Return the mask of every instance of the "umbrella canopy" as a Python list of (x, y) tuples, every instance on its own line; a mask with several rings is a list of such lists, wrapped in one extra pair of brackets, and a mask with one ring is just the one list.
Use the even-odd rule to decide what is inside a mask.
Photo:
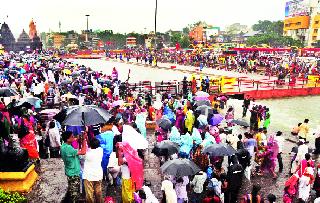
[(203, 115), (213, 114), (213, 111), (211, 107), (204, 105), (200, 106), (199, 105), (196, 109), (196, 111), (198, 111)]
[(62, 95), (61, 98), (68, 99), (72, 99), (70, 98), (77, 99), (78, 99), (78, 97), (74, 95), (72, 95), (69, 91), (69, 93)]
[(35, 106), (38, 101), (40, 101), (40, 99), (36, 97), (25, 97), (27, 98), (22, 98), (16, 105), (16, 106), (20, 106), (24, 104), (24, 103), (28, 103), (33, 106)]
[[(291, 152), (297, 154), (298, 152), (298, 146), (296, 146), (292, 148)], [(313, 149), (308, 148), (308, 153), (310, 153), (314, 150)]]
[(124, 125), (123, 128), (122, 137), (122, 141), (124, 142), (128, 142), (131, 147), (135, 149), (144, 149), (148, 148), (148, 142), (144, 137), (144, 136), (137, 132), (132, 126), (128, 125)]
[(79, 71), (75, 71), (74, 73), (73, 71), (71, 75), (74, 77), (80, 76), (80, 72)]
[(93, 89), (93, 86), (91, 85), (87, 85), (81, 88), (85, 90), (86, 89)]
[(65, 85), (73, 82), (70, 80), (64, 80), (63, 81), (62, 80), (60, 84), (62, 85)]
[(112, 107), (121, 106), (125, 105), (124, 104), (124, 101), (122, 100), (116, 100), (118, 101), (114, 101), (112, 104)]
[(242, 120), (231, 120), (231, 123), (233, 123), (237, 125), (239, 125), (245, 127), (249, 127), (250, 126), (246, 121)]
[(167, 118), (162, 118), (156, 121), (156, 122), (158, 126), (165, 130), (167, 130), (171, 129), (171, 125), (172, 125), (171, 121)]
[(212, 156), (230, 156), (235, 154), (236, 152), (236, 150), (234, 148), (227, 144), (220, 143), (218, 144), (212, 144), (204, 148), (203, 153), (207, 154), (207, 153), (211, 155)]
[(169, 156), (173, 154), (178, 153), (179, 149), (179, 148), (178, 144), (168, 140), (164, 140), (163, 142), (157, 143), (152, 151), (155, 155), (160, 156)]
[(211, 101), (205, 100), (199, 100), (201, 101), (196, 101), (195, 104), (197, 106), (201, 106), (205, 105), (211, 107), (212, 106), (210, 102)]
[(210, 96), (207, 92), (199, 91), (194, 94), (198, 97), (209, 97)]
[(153, 105), (153, 106), (156, 110), (160, 110), (162, 108), (163, 104), (161, 101), (155, 101)]
[(224, 118), (221, 114), (214, 114), (212, 118), (209, 120), (209, 124), (213, 126), (220, 124)]
[(20, 94), (14, 89), (10, 88), (0, 88), (0, 97), (7, 97), (16, 96)]
[(111, 115), (107, 111), (102, 108), (98, 107), (94, 105), (88, 105), (86, 106), (73, 106), (68, 108), (67, 111), (67, 115), (64, 121), (63, 120), (63, 125), (74, 126), (87, 126), (99, 124), (103, 123), (107, 123), (111, 117)]
[(178, 177), (189, 176), (194, 175), (200, 171), (200, 168), (193, 162), (188, 159), (174, 159), (166, 162), (161, 166), (161, 170), (163, 174), (172, 175)]
[(196, 101), (209, 101), (208, 97), (199, 96), (195, 96), (194, 99)]

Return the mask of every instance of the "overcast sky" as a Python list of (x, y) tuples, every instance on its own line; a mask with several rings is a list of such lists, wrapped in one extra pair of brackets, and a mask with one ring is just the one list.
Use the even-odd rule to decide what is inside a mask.
[[(2, 0), (5, 1), (1, 9), (1, 22), (5, 19), (16, 37), (24, 29), (28, 30), (28, 24), (32, 18), (36, 21), (38, 32), (48, 32), (50, 29), (54, 31), (59, 31), (59, 21), (61, 21), (62, 31), (74, 30), (79, 31), (86, 28), (86, 19), (85, 14), (90, 14), (89, 21), (89, 28), (94, 30), (99, 29), (103, 30), (107, 29), (111, 29), (117, 32), (127, 33), (132, 31), (139, 32), (144, 32), (145, 27), (147, 32), (154, 30), (154, 14), (155, 0), (34, 0), (30, 1), (26, 0)], [(223, 28), (227, 25), (238, 22), (242, 24), (251, 25), (260, 20), (266, 19), (271, 20), (279, 20), (284, 18), (285, 0), (158, 0), (158, 31), (176, 30), (180, 30), (187, 25), (200, 20), (214, 26), (219, 26)]]

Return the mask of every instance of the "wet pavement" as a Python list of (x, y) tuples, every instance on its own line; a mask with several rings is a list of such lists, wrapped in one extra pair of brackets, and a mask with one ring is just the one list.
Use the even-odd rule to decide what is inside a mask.
[(39, 177), (36, 183), (33, 187), (31, 192), (26, 195), (28, 202), (33, 203), (58, 203), (62, 202), (65, 197), (67, 190), (67, 179), (64, 172), (64, 165), (62, 159), (53, 158), (51, 159), (42, 159), (41, 162), (40, 170), (41, 171), (37, 170)]
[[(64, 174), (64, 167), (61, 159), (47, 159), (45, 160), (41, 160), (41, 171), (39, 174), (39, 179), (31, 192), (26, 196), (30, 202), (61, 202), (65, 196), (67, 189), (67, 182), (66, 177)], [(297, 145), (292, 140), (292, 137), (288, 136), (285, 142), (284, 152), (282, 156), (284, 165), (284, 169), (282, 173), (278, 173), (278, 177), (275, 181), (268, 173), (261, 177), (259, 176), (253, 176), (250, 182), (245, 178), (243, 178), (243, 184), (240, 190), (239, 197), (244, 194), (249, 193), (253, 184), (259, 184), (261, 187), (261, 195), (265, 198), (271, 193), (277, 196), (277, 202), (281, 202), (285, 181), (289, 178), (290, 160), (291, 159), (290, 152), (292, 148)], [(152, 184), (150, 187), (152, 191), (160, 201), (162, 197), (161, 187), (162, 177), (160, 170), (160, 165), (159, 158), (154, 155), (151, 151), (156, 141), (153, 131), (148, 131), (148, 135), (147, 138), (149, 142), (149, 149), (145, 150), (144, 171), (144, 176), (145, 180)], [(104, 195), (116, 197), (116, 201), (120, 203), (121, 201), (121, 187), (107, 186), (104, 183)], [(319, 162), (319, 157), (314, 157), (318, 164)], [(278, 172), (278, 166), (275, 171)]]

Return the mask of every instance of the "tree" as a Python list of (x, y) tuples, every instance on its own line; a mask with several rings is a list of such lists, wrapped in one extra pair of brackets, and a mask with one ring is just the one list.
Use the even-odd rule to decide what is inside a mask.
[(229, 35), (233, 36), (234, 35), (238, 34), (242, 32), (247, 32), (248, 28), (249, 27), (245, 25), (241, 25), (240, 23), (235, 23), (231, 25), (226, 28), (226, 34)]
[(175, 46), (177, 42), (178, 43), (179, 43), (182, 49), (183, 48), (187, 48), (190, 44), (191, 43), (189, 37), (190, 36), (183, 35), (180, 33), (173, 33), (171, 37), (171, 46)]
[(183, 34), (185, 35), (189, 35), (190, 29), (190, 27), (184, 27), (182, 30)]
[(287, 36), (281, 36), (275, 33), (268, 33), (270, 34), (265, 34), (253, 36), (248, 38), (247, 43), (250, 46), (255, 45), (268, 44), (269, 46), (276, 47), (283, 47), (292, 46), (303, 47), (303, 43), (300, 41)]
[(283, 28), (284, 24), (283, 21), (274, 21), (274, 22), (267, 20), (262, 20), (264, 21), (259, 20), (258, 23), (253, 25), (252, 28), (255, 31), (259, 31), (265, 34), (270, 33), (274, 33), (278, 35), (283, 35)]
[(179, 33), (173, 33), (171, 37), (171, 42), (172, 46), (175, 46), (176, 43), (180, 43), (181, 39), (182, 39), (182, 35)]

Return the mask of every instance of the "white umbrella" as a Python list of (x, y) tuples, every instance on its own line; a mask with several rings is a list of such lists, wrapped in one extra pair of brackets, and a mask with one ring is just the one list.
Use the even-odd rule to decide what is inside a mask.
[(128, 142), (131, 147), (135, 149), (144, 149), (148, 148), (148, 141), (139, 133), (131, 126), (129, 125), (125, 125), (123, 126), (122, 141), (124, 142)]
[(60, 97), (63, 99), (78, 99), (78, 97), (70, 93), (68, 93), (63, 95)]
[(210, 96), (207, 92), (199, 91), (194, 94), (198, 97), (209, 97)]
[(153, 105), (153, 106), (156, 110), (160, 110), (162, 107), (163, 103), (160, 101), (155, 101)]

